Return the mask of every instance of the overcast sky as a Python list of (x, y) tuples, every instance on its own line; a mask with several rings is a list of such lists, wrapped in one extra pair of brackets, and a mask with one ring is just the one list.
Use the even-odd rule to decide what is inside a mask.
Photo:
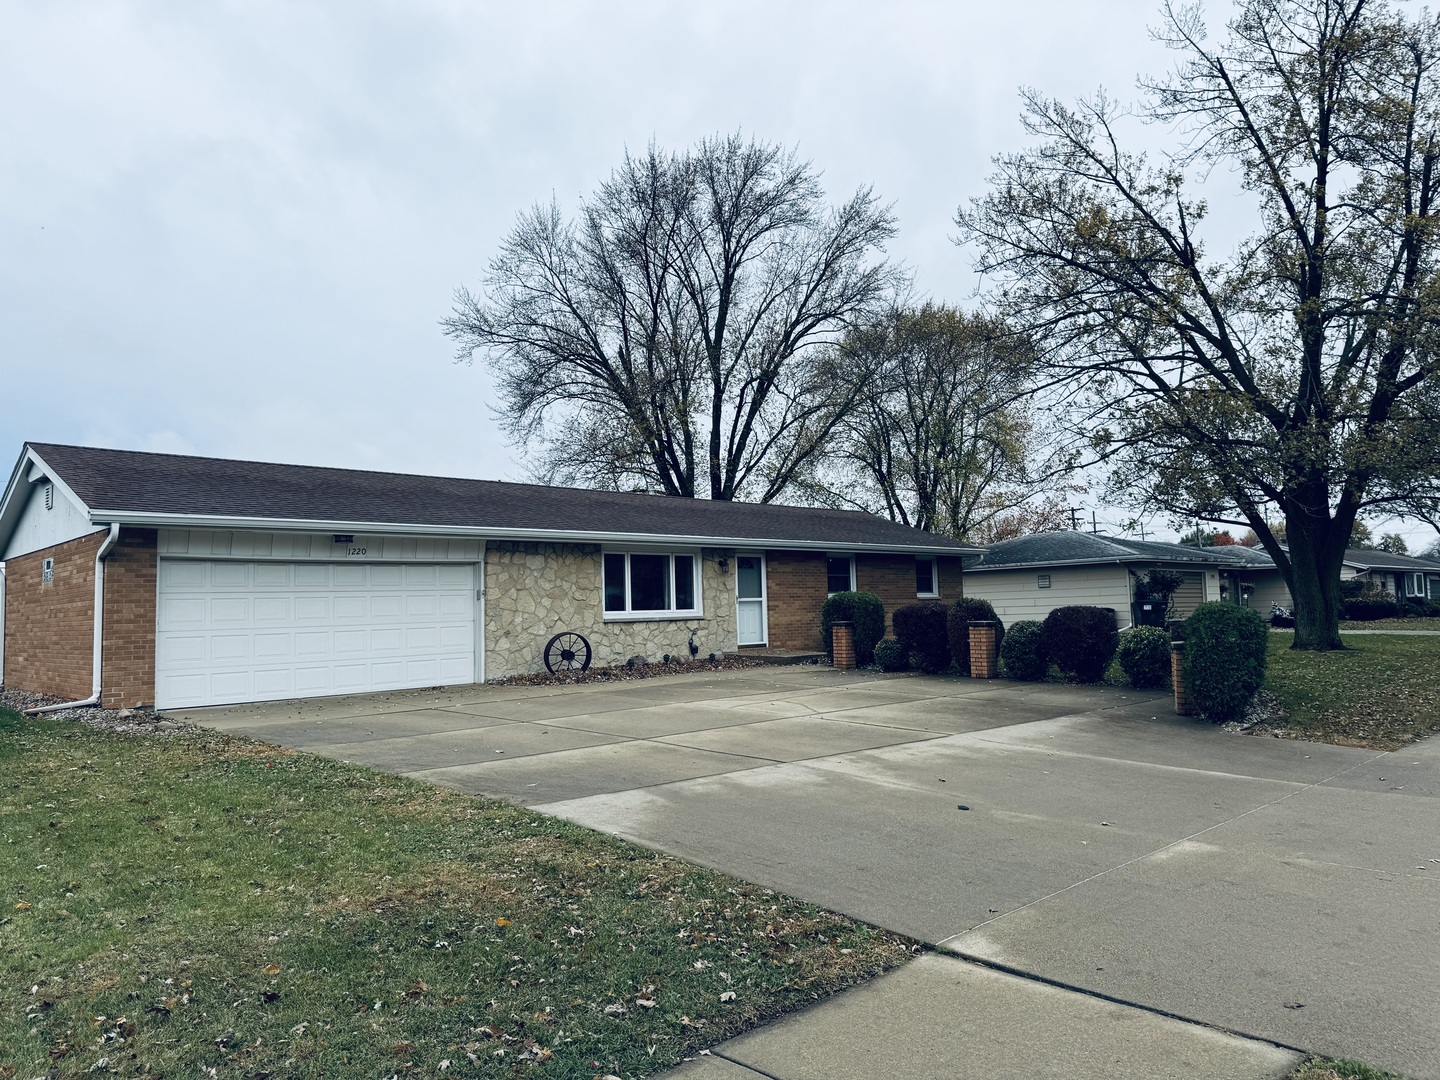
[[(1025, 84), (1069, 98), (1102, 87), (1129, 97), (1137, 74), (1168, 69), (1170, 56), (1147, 35), (1158, 14), (1155, 0), (1041, 0), (918, 2), (499, 3), (434, 0), (198, 4), (0, 0), (0, 395), (0, 444), (16, 452), (24, 439), (491, 478), (521, 478), (518, 454), (494, 431), (484, 368), (457, 366), (438, 326), (458, 285), (480, 285), (487, 262), (520, 210), (553, 194), (568, 208), (610, 172), (628, 146), (684, 147), (702, 136), (732, 130), (800, 147), (836, 199), (867, 183), (896, 205), (901, 231), (890, 251), (912, 269), (921, 293), (965, 303), (976, 285), (968, 254), (951, 243), (955, 207), (984, 190), (991, 155), (1024, 145), (1016, 91)], [(1210, 5), (1217, 27), (1227, 6)]]

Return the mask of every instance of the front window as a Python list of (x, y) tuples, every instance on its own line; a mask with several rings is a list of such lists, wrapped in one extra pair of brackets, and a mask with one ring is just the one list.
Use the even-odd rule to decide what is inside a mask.
[(1406, 584), (1406, 595), (1412, 597), (1423, 597), (1425, 594), (1425, 576), (1421, 573), (1405, 574)]
[(837, 557), (832, 556), (827, 559), (827, 592), (831, 594), (853, 590), (853, 559), (848, 556)]
[(916, 558), (916, 589), (917, 597), (935, 597), (939, 595), (938, 580), (936, 569), (936, 560), (932, 558)]
[(604, 587), (604, 610), (607, 616), (660, 616), (698, 613), (696, 578), (697, 560), (693, 554), (605, 553), (603, 561)]

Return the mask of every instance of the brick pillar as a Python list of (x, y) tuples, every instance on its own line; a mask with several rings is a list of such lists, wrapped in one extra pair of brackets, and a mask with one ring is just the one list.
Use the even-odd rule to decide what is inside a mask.
[(1180, 641), (1171, 641), (1171, 670), (1174, 695), (1174, 708), (1177, 715), (1186, 716), (1195, 715), (1190, 695), (1183, 678), (1183, 653), (1184, 643)]
[(985, 679), (997, 678), (998, 674), (996, 639), (996, 625), (994, 621), (978, 620), (968, 622), (968, 629), (970, 649), (970, 672), (972, 678)]
[(853, 670), (856, 666), (853, 622), (841, 621), (832, 624), (832, 641), (833, 665), (836, 669)]

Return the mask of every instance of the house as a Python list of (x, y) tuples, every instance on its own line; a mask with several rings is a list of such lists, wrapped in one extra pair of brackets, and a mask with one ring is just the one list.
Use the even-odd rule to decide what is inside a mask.
[(988, 600), (1005, 626), (1024, 620), (1043, 620), (1052, 609), (1075, 604), (1114, 608), (1121, 629), (1149, 619), (1149, 613), (1137, 609), (1135, 590), (1136, 578), (1154, 568), (1181, 572), (1184, 582), (1171, 598), (1173, 616), (1185, 618), (1202, 602), (1222, 600), (1222, 575), (1235, 569), (1237, 563), (1225, 554), (1230, 548), (1199, 549), (1172, 543), (1134, 540), (1074, 531), (1055, 531), (1030, 535), (990, 545), (979, 560), (966, 560), (966, 595)]
[[(1440, 600), (1440, 561), (1368, 549), (1346, 549), (1341, 568), (1341, 581), (1361, 580), (1379, 592), (1402, 598)], [(1244, 565), (1230, 573), (1224, 586), (1228, 595), (1266, 615), (1273, 603), (1288, 609), (1293, 607), (1291, 595), (1282, 575), (1268, 554), (1259, 548), (1249, 549), (1237, 546), (1206, 550), (1222, 552)]]
[(3, 685), (119, 707), (182, 707), (468, 683), (541, 670), (549, 639), (567, 631), (587, 638), (594, 664), (622, 663), (637, 653), (652, 661), (756, 648), (819, 649), (819, 610), (828, 593), (855, 588), (876, 592), (889, 610), (922, 597), (953, 599), (961, 594), (962, 557), (980, 550), (858, 512), (716, 501), (30, 443), (25, 446), (0, 503), (0, 552), (4, 565)]

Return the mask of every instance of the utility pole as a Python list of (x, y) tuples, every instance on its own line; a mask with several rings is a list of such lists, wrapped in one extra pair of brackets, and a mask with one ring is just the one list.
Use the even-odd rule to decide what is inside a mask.
[(1092, 534), (1098, 535), (1098, 523), (1095, 511), (1092, 509)]
[(1077, 532), (1081, 531), (1080, 518), (1081, 508), (1073, 507), (1068, 507), (1067, 510), (1070, 516), (1071, 522), (1071, 530)]

